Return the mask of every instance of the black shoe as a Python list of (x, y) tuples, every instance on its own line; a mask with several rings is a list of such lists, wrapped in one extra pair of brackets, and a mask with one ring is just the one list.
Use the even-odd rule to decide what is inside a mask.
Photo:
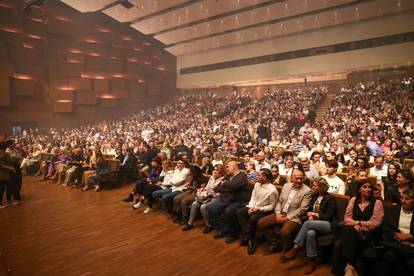
[(243, 238), (242, 240), (241, 238), (240, 246), (243, 247), (248, 245), (248, 242), (249, 240), (245, 238)]
[(213, 229), (213, 227), (211, 226), (205, 226), (204, 230), (203, 231), (204, 234), (210, 233)]
[(220, 231), (219, 233), (218, 231), (218, 233), (214, 235), (214, 239), (220, 239), (225, 237), (228, 235), (225, 233)]
[(227, 244), (229, 244), (235, 242), (238, 238), (233, 236), (231, 236), (229, 237), (225, 240), (226, 245)]
[(134, 197), (133, 194), (128, 194), (130, 195), (122, 200), (125, 202), (132, 202)]
[(188, 224), (184, 225), (184, 227), (182, 229), (182, 231), (186, 231), (190, 230), (194, 228), (194, 226), (189, 224)]
[(248, 255), (251, 255), (255, 253), (256, 249), (256, 242), (253, 240), (249, 240), (248, 242), (247, 249)]
[(183, 226), (187, 225), (187, 223), (188, 219), (186, 218), (182, 218), (180, 222), (180, 225), (185, 225)]

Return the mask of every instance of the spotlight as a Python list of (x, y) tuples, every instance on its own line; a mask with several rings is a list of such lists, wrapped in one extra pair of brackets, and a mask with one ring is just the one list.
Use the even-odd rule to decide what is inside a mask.
[(24, 7), (24, 11), (25, 13), (29, 13), (33, 10), (31, 8), (34, 6), (42, 6), (44, 5), (46, 0), (27, 0), (25, 5)]

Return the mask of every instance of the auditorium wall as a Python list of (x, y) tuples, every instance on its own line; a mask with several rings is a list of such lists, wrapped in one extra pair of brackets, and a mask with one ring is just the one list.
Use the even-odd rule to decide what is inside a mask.
[(176, 88), (176, 58), (163, 50), (161, 45), (155, 40), (139, 33), (135, 30), (100, 13), (82, 14), (58, 1), (47, 1), (45, 6), (32, 8), (32, 12), (28, 14), (23, 11), (24, 0), (0, 0), (0, 132), (9, 132), (13, 125), (29, 125), (42, 128), (74, 126), (104, 120), (109, 120), (142, 110), (156, 103), (161, 103), (174, 96)]
[(354, 68), (370, 66), (379, 66), (383, 64), (405, 63), (410, 60), (414, 62), (414, 43), (396, 44), (359, 50), (328, 54), (280, 61), (204, 72), (179, 75), (180, 69), (197, 66), (222, 62), (266, 55), (341, 43), (392, 35), (414, 31), (414, 10), (403, 13), (349, 24), (345, 24), (297, 34), (287, 35), (276, 38), (193, 54), (177, 57), (177, 88), (190, 88), (224, 84), (228, 85), (233, 83), (276, 78), (298, 74), (312, 74), (321, 72), (342, 71)]

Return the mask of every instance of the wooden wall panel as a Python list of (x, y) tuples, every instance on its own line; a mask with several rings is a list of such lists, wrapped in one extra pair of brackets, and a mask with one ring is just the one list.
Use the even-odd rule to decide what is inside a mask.
[(75, 94), (75, 104), (78, 105), (95, 105), (97, 102), (96, 93), (92, 91), (76, 91)]
[(108, 92), (109, 90), (109, 81), (106, 79), (94, 79), (93, 81), (94, 87), (94, 91), (104, 92)]
[(73, 26), (71, 22), (68, 22), (60, 20), (53, 19), (47, 23), (47, 31), (53, 34), (57, 34), (61, 35), (72, 36), (73, 34)]
[(151, 78), (148, 83), (147, 90), (148, 95), (160, 95), (161, 91), (161, 83), (159, 79)]
[(0, 85), (0, 107), (7, 107), (11, 105), (11, 102), (10, 91), (9, 87), (1, 87)]
[(15, 95), (34, 95), (35, 91), (35, 81), (32, 79), (13, 79), (13, 91)]
[(121, 78), (115, 78), (111, 80), (110, 81), (110, 86), (111, 90), (123, 89), (127, 87), (126, 86), (125, 79)]
[[(125, 116), (145, 106), (145, 103), (150, 101), (147, 94), (147, 78), (166, 80), (165, 75), (160, 75), (155, 66), (162, 64), (175, 69), (175, 57), (164, 51), (162, 45), (154, 40), (100, 13), (80, 13), (58, 1), (49, 1), (41, 8), (34, 8), (30, 14), (24, 13), (22, 8), (25, 4), (25, 0), (0, 0), (0, 2), (12, 8), (5, 8), (0, 5), (0, 106), (11, 106), (11, 108), (0, 109), (0, 131), (9, 131), (14, 120), (22, 122), (26, 120), (38, 122), (38, 127), (62, 127), (73, 126), (80, 123), (89, 123), (99, 121), (104, 118), (113, 119), (120, 115)], [(151, 47), (143, 47), (144, 41), (151, 41)], [(163, 62), (155, 61), (153, 57), (156, 53)], [(167, 89), (165, 99), (174, 96)], [(170, 77), (175, 78), (176, 72), (172, 69)], [(54, 113), (69, 113), (55, 117)], [(144, 61), (148, 61), (152, 64), (144, 65)]]
[(57, 101), (53, 103), (53, 112), (56, 113), (69, 113), (73, 112), (73, 106), (72, 102), (68, 101)]
[(57, 64), (58, 72), (60, 75), (67, 76), (72, 76), (76, 77), (80, 76), (83, 68), (83, 66), (82, 64), (63, 62), (61, 62)]
[(101, 107), (108, 108), (116, 108), (118, 105), (118, 99), (114, 98), (100, 98), (99, 100), (99, 104)]
[[(18, 48), (12, 47), (10, 53), (10, 57), (14, 62), (25, 63), (37, 64), (41, 63), (40, 55), (40, 51), (35, 49), (23, 48)], [(24, 43), (20, 44), (23, 45), (23, 44)]]
[(60, 100), (66, 100), (73, 101), (74, 99), (74, 91), (70, 90), (63, 90), (53, 89), (49, 91), (51, 100), (55, 101)]
[(74, 90), (84, 90), (89, 91), (87, 90), (92, 90), (91, 80), (87, 78), (75, 77), (69, 77), (69, 87)]

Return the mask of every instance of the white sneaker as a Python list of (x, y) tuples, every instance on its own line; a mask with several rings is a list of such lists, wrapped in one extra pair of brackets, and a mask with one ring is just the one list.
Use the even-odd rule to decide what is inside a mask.
[(152, 210), (150, 207), (149, 207), (147, 207), (144, 211), (144, 212), (142, 213), (147, 214), (153, 211)]
[(142, 207), (143, 205), (143, 204), (140, 200), (139, 202), (133, 205), (133, 209), (138, 209)]

